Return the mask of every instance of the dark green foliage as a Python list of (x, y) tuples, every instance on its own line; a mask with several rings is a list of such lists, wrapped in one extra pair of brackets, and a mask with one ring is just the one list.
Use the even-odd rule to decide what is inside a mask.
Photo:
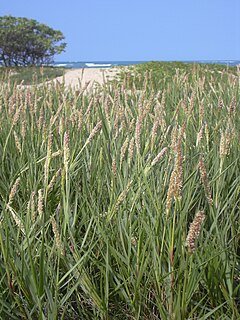
[(46, 64), (52, 63), (53, 56), (62, 52), (66, 46), (66, 43), (62, 42), (64, 39), (62, 32), (51, 28), (34, 20), (25, 18), (20, 18), (9, 16), (0, 17), (0, 63), (5, 66), (22, 66)]

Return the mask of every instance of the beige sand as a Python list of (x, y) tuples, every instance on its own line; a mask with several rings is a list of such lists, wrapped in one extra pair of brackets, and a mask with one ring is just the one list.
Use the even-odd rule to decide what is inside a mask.
[(84, 88), (87, 84), (89, 89), (90, 88), (91, 88), (98, 84), (103, 85), (106, 81), (110, 80), (114, 79), (114, 78), (120, 70), (117, 68), (87, 68), (85, 69), (75, 69), (67, 71), (64, 76), (55, 78), (53, 82), (65, 83), (65, 87), (67, 88), (71, 87), (75, 89), (79, 89)]

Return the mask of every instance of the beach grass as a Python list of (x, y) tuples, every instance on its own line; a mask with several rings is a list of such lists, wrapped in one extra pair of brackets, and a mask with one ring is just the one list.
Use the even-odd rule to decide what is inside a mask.
[(239, 69), (219, 66), (151, 63), (131, 68), (123, 74), (120, 81), (110, 82), (89, 94), (71, 89), (67, 90), (60, 84), (28, 87), (20, 91), (10, 80), (7, 86), (5, 77), (0, 84), (0, 154), (1, 158), (0, 185), (0, 319), (176, 319), (240, 319), (240, 197), (240, 166)]
[(57, 77), (62, 76), (63, 76), (67, 69), (63, 68), (55, 67), (36, 67), (32, 66), (34, 67), (1, 67), (0, 70), (0, 76), (2, 80), (7, 80), (18, 85), (20, 84), (27, 85), (31, 85), (32, 83), (39, 84), (37, 83), (42, 83), (45, 81), (51, 80)]

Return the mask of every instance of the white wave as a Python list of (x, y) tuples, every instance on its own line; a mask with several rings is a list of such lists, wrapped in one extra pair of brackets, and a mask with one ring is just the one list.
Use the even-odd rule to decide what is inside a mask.
[(64, 67), (70, 65), (65, 63), (59, 63), (61, 64), (56, 64), (53, 66), (58, 67)]
[(110, 64), (100, 64), (90, 63), (86, 63), (84, 64), (88, 67), (109, 67), (112, 65)]

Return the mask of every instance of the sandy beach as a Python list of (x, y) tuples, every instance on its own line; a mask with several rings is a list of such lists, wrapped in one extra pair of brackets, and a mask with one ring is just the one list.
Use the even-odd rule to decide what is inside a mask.
[(79, 89), (84, 88), (87, 84), (88, 88), (92, 88), (97, 84), (101, 85), (108, 81), (108, 80), (112, 80), (116, 76), (120, 69), (116, 68), (86, 68), (84, 69), (75, 69), (67, 71), (64, 76), (58, 77), (53, 80), (54, 83), (59, 82), (59, 83), (63, 83), (64, 82), (66, 88), (70, 87), (75, 89)]

